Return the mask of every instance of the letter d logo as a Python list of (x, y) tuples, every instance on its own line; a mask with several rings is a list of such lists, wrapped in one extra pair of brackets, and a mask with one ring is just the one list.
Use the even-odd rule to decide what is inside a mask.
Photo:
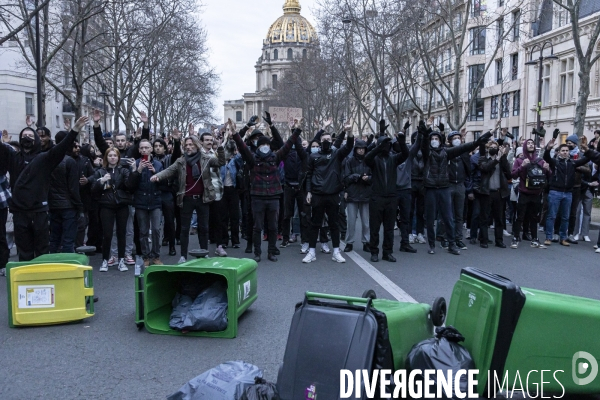
[[(572, 359), (572, 375), (574, 383), (578, 385), (586, 385), (590, 383), (595, 379), (598, 374), (598, 364), (596, 359), (589, 353), (582, 351), (578, 351), (580, 352), (575, 353)], [(585, 378), (578, 378), (577, 375), (581, 375), (585, 374), (590, 369), (589, 375)], [(585, 359), (586, 362), (581, 361), (578, 363), (576, 362), (580, 359)]]

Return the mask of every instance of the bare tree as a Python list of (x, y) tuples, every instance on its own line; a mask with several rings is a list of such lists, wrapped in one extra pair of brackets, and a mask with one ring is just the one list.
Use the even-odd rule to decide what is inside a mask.
[[(576, 55), (579, 63), (579, 70), (578, 74), (580, 84), (575, 108), (574, 129), (574, 133), (578, 136), (582, 136), (584, 131), (584, 126), (587, 110), (588, 98), (590, 94), (590, 76), (592, 67), (600, 58), (600, 52), (596, 51), (598, 40), (600, 33), (600, 16), (596, 17), (582, 28), (580, 21), (580, 12), (582, 0), (552, 0), (559, 6), (566, 10), (570, 14), (571, 23), (572, 37)], [(584, 49), (583, 42), (583, 38), (587, 38), (587, 48)]]
[[(51, 0), (44, 0), (33, 9), (29, 11), (25, 11), (26, 17), (24, 18), (20, 18), (23, 14), (23, 8), (24, 4), (20, 1), (17, 0), (6, 4), (0, 4), (0, 21), (3, 22), (8, 29), (8, 33), (5, 35), (0, 37), (0, 45), (18, 35), (21, 31), (27, 27), (40, 11), (46, 8)], [(14, 17), (20, 24), (16, 26), (12, 25), (11, 21)]]

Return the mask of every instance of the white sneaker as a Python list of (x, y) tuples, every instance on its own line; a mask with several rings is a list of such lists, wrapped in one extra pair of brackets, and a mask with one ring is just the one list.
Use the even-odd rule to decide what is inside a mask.
[(178, 264), (181, 264), (186, 262), (186, 258), (182, 256), (181, 256), (178, 262)]
[(503, 235), (507, 237), (511, 237), (512, 235), (505, 230), (503, 230)]
[(302, 254), (306, 254), (309, 250), (309, 243), (305, 243), (307, 242), (303, 243), (302, 242), (301, 251), (300, 251)]
[(215, 255), (222, 257), (227, 257), (227, 253), (225, 251), (222, 247), (223, 246), (218, 246), (215, 251)]
[(591, 240), (589, 236), (584, 236), (583, 238), (585, 242), (591, 242)]
[(305, 258), (301, 261), (304, 263), (308, 263), (316, 261), (315, 249), (310, 249), (307, 254)]
[(600, 248), (599, 248), (595, 250), (595, 253), (600, 253)]
[(324, 242), (326, 243), (321, 243), (321, 252), (325, 253), (326, 254), (330, 254), (331, 252), (330, 247), (329, 249), (328, 243)]
[(594, 245), (593, 247), (594, 249), (598, 249), (599, 248), (598, 245)]
[(545, 228), (541, 226), (538, 228), (539, 233), (540, 232), (544, 232), (545, 230)]
[(419, 233), (417, 236), (417, 242), (421, 244), (425, 244), (426, 242), (426, 240), (424, 236), (422, 235), (424, 234)]
[(577, 234), (573, 236), (573, 239), (576, 241), (580, 240), (579, 239), (579, 234)]
[(111, 256), (107, 263), (109, 267), (110, 266), (115, 266), (117, 263), (117, 258), (115, 256)]
[(409, 244), (414, 244), (415, 242), (415, 234), (414, 236), (411, 232), (411, 234), (409, 234)]
[(118, 269), (121, 273), (122, 272), (128, 271), (128, 267), (126, 266), (124, 258), (121, 258), (118, 265)]
[(339, 263), (345, 263), (346, 261), (341, 255), (339, 249), (335, 249), (332, 256), (332, 260)]
[(102, 265), (99, 270), (101, 272), (107, 272), (108, 270), (108, 264), (107, 260), (103, 260)]

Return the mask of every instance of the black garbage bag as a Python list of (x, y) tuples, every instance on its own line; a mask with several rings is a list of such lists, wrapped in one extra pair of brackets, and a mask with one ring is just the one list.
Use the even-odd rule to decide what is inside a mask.
[(240, 400), (280, 400), (275, 384), (268, 382), (260, 377), (255, 377), (255, 384), (245, 389), (245, 390)]
[(186, 330), (214, 332), (226, 330), (228, 324), (227, 315), (228, 305), (226, 285), (222, 282), (215, 282), (207, 289), (198, 295), (189, 309), (184, 324)]
[(255, 378), (263, 376), (263, 371), (256, 366), (242, 361), (229, 361), (209, 370), (198, 376), (192, 379), (184, 385), (175, 393), (167, 397), (167, 400), (241, 400), (243, 394), (246, 389), (254, 384)]
[(193, 299), (191, 297), (177, 293), (172, 302), (173, 309), (170, 318), (169, 325), (171, 329), (182, 330), (185, 328), (185, 321), (187, 317), (189, 310), (193, 303)]
[[(409, 372), (416, 369), (424, 370), (429, 369), (441, 370), (445, 373), (449, 370), (453, 371), (452, 377), (458, 371), (462, 369), (464, 370), (475, 369), (475, 365), (469, 351), (458, 343), (465, 339), (453, 326), (436, 328), (436, 337), (422, 341), (414, 346), (409, 353), (407, 359), (407, 369)], [(462, 375), (460, 382), (460, 391), (465, 394), (468, 390), (468, 382), (467, 375)], [(435, 374), (432, 377), (434, 384), (430, 391), (437, 391), (437, 380)], [(439, 399), (459, 399), (454, 392), (452, 397), (443, 396)], [(441, 394), (445, 394), (443, 390)]]

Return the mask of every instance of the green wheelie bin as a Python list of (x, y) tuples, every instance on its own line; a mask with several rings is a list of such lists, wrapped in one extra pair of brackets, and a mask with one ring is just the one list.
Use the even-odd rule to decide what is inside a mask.
[[(233, 338), (237, 337), (238, 319), (250, 306), (257, 298), (257, 264), (254, 260), (226, 257), (209, 259), (205, 258), (197, 259), (173, 266), (163, 265), (152, 265), (135, 277), (136, 323), (139, 329), (145, 327), (149, 333), (159, 334)], [(192, 331), (184, 333), (178, 330), (170, 328), (169, 323), (172, 310), (172, 302), (176, 294), (178, 285), (183, 281), (188, 283), (212, 282), (219, 279), (227, 285), (227, 329), (218, 332)]]
[(600, 393), (600, 377), (598, 373), (598, 360), (600, 356), (600, 342), (597, 337), (600, 327), (600, 301), (591, 299), (519, 287), (507, 278), (474, 268), (464, 268), (454, 287), (445, 324), (455, 326), (465, 337), (464, 346), (471, 354), (478, 370), (478, 391), (480, 395), (492, 396), (499, 391), (523, 387), (533, 396), (543, 388), (544, 393), (593, 394)]

